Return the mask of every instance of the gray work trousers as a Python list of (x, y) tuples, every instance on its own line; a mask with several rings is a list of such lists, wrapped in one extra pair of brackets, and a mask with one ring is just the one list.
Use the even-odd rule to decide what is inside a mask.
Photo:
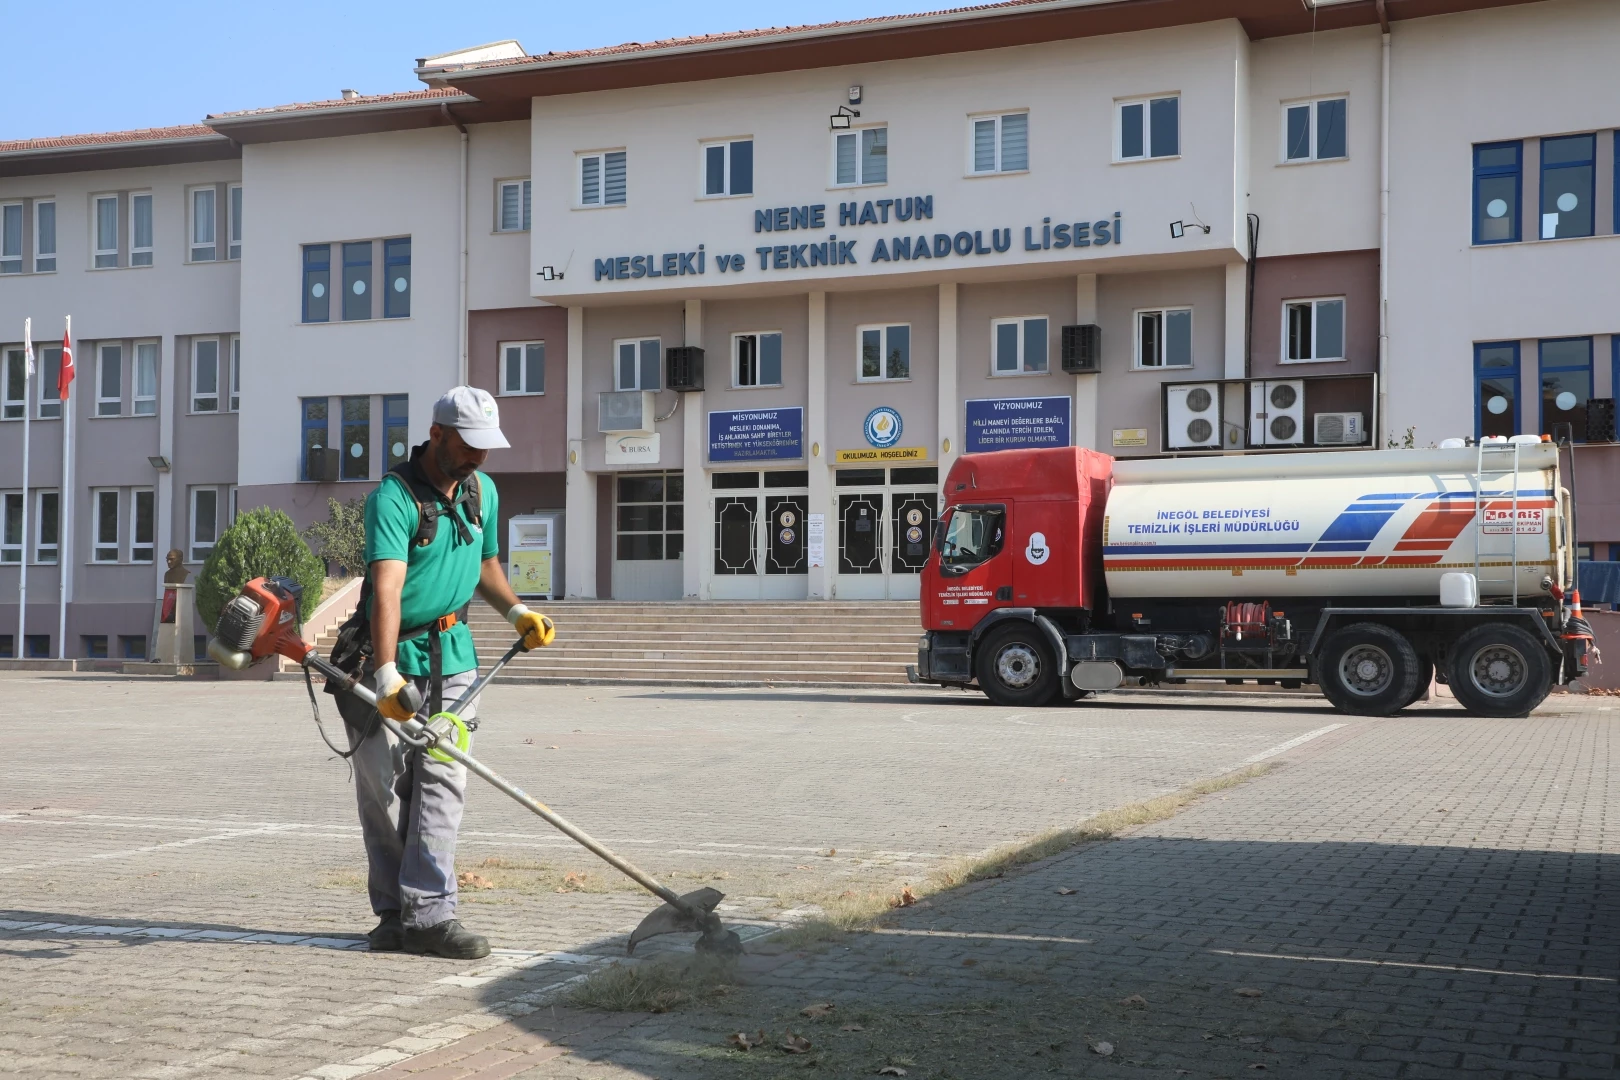
[[(360, 821), (369, 864), (368, 889), (374, 913), (398, 912), (407, 928), (426, 928), (456, 917), (457, 888), (454, 854), (464, 803), (467, 774), (464, 765), (436, 761), (397, 739), (375, 715), (375, 710), (351, 694), (340, 694), (337, 699), (350, 742)], [(474, 670), (443, 677), (444, 707), (448, 708), (477, 677)], [(425, 722), (428, 716), (428, 678), (408, 676), (422, 693), (424, 704), (417, 718)], [(476, 717), (477, 699), (458, 714), (466, 721)]]

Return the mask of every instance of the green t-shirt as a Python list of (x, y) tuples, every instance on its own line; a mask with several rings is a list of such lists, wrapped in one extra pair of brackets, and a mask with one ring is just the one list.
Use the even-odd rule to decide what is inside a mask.
[[(365, 558), (368, 565), (377, 560), (403, 561), (407, 564), (401, 599), (401, 629), (421, 626), (459, 609), (473, 598), (480, 578), (482, 560), (498, 555), (498, 498), (495, 485), (487, 475), (479, 473), (482, 528), (469, 520), (465, 504), (456, 513), (466, 521), (473, 540), (466, 544), (448, 513), (441, 513), (433, 540), (425, 546), (412, 546), (420, 516), (414, 499), (400, 478), (391, 474), (367, 498), (365, 518)], [(477, 659), (470, 629), (460, 622), (442, 637), (444, 676), (476, 669)], [(398, 644), (396, 663), (401, 674), (423, 676), (430, 674), (428, 635)]]

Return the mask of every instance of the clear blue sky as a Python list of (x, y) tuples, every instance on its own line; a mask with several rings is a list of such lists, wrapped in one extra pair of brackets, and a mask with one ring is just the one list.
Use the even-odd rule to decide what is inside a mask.
[(0, 115), (0, 140), (170, 125), (198, 121), (209, 113), (334, 97), (346, 86), (370, 93), (418, 89), (412, 70), (415, 58), (496, 40), (516, 38), (531, 54), (773, 25), (795, 25), (955, 6), (911, 0), (775, 0), (765, 4), (728, 0), (569, 2), (488, 3), (481, 0), (321, 0), (276, 0), (270, 3), (164, 0), (154, 3), (12, 0), (0, 4), (13, 57), (22, 43), (30, 43), (31, 76), (11, 80)]

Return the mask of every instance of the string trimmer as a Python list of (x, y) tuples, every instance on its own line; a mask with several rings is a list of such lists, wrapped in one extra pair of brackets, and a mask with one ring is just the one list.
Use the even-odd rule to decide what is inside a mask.
[[(681, 932), (698, 932), (697, 950), (734, 956), (743, 950), (737, 933), (725, 929), (714, 909), (725, 894), (707, 887), (680, 896), (466, 752), (471, 744), (467, 725), (459, 715), (522, 648), (521, 641), (514, 645), (451, 706), (423, 722), (413, 718), (401, 724), (384, 716), (379, 718), (397, 738), (443, 762), (458, 762), (665, 902), (643, 919), (630, 936), (627, 951), (632, 953), (639, 942), (657, 935)], [(248, 582), (221, 612), (207, 653), (225, 667), (241, 670), (275, 655), (286, 657), (345, 691), (376, 707), (375, 691), (321, 657), (313, 645), (302, 640), (298, 619), (301, 586), (291, 579), (258, 577)], [(409, 683), (401, 692), (403, 704), (420, 709), (420, 693)]]

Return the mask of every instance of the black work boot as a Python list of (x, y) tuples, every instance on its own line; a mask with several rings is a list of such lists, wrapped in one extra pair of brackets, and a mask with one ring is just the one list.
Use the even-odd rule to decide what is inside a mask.
[(405, 928), (403, 934), (403, 947), (406, 952), (417, 954), (427, 954), (456, 959), (475, 959), (487, 956), (491, 950), (486, 938), (468, 931), (455, 918), (426, 928)]
[(367, 935), (371, 951), (382, 952), (393, 952), (400, 951), (403, 945), (404, 929), (399, 911), (387, 911), (380, 914), (381, 922)]

